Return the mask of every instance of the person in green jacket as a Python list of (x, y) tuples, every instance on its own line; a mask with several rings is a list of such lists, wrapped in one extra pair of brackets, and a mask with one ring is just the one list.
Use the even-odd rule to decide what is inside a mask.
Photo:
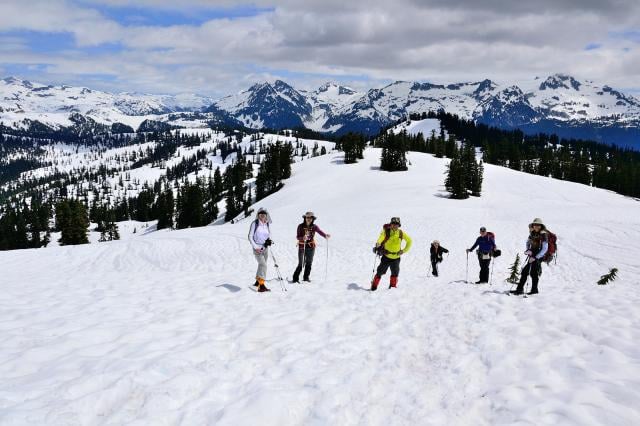
[[(373, 250), (377, 254), (381, 256), (381, 260), (371, 284), (371, 291), (375, 291), (377, 288), (382, 276), (386, 273), (387, 269), (391, 269), (390, 283), (389, 288), (397, 288), (398, 278), (400, 267), (400, 259), (403, 254), (409, 251), (412, 244), (412, 239), (406, 233), (399, 229), (401, 225), (400, 218), (393, 216), (389, 224), (385, 224)], [(403, 249), (402, 247), (402, 240), (406, 241)]]

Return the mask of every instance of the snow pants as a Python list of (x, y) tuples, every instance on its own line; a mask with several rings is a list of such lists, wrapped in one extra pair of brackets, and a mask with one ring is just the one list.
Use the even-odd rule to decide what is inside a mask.
[(261, 253), (256, 253), (254, 250), (254, 255), (258, 264), (256, 275), (256, 279), (261, 279), (266, 280), (267, 267), (268, 253), (268, 247), (265, 247)]

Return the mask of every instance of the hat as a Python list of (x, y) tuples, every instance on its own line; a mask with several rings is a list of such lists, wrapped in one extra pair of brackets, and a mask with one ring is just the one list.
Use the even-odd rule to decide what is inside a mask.
[(534, 220), (528, 226), (539, 225), (543, 227), (545, 226), (542, 220), (543, 219), (538, 218), (534, 218)]
[(308, 217), (310, 217), (315, 220), (316, 218), (313, 212), (309, 211), (305, 213), (302, 217), (304, 219)]
[(390, 224), (398, 224), (396, 225), (401, 226), (401, 222), (399, 217), (392, 217), (390, 221)]
[(258, 215), (261, 214), (268, 214), (267, 210), (266, 209), (261, 207), (262, 208), (259, 208), (257, 213)]
[(480, 232), (486, 232), (486, 227), (482, 226), (480, 229)]
[(432, 243), (432, 245), (437, 245), (435, 244), (439, 245), (440, 244), (438, 240), (434, 240)]

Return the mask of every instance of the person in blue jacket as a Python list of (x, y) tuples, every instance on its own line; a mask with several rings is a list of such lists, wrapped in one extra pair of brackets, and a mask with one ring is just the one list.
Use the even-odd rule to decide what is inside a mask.
[(472, 251), (477, 247), (478, 247), (477, 253), (480, 267), (479, 279), (476, 284), (488, 283), (489, 279), (489, 270), (492, 253), (496, 247), (494, 233), (488, 232), (484, 226), (480, 228), (480, 235), (476, 240), (472, 247), (466, 250), (468, 253)]

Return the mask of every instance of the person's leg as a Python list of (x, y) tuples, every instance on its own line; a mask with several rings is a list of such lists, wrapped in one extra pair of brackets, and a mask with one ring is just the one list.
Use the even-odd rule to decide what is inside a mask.
[(482, 283), (486, 283), (489, 281), (490, 265), (491, 259), (481, 259), (480, 262), (481, 269), (480, 272), (480, 282)]
[(382, 256), (381, 259), (380, 263), (376, 271), (376, 273), (371, 284), (371, 290), (374, 291), (376, 290), (381, 279), (381, 278), (386, 272), (389, 267), (389, 260), (386, 256)]
[(435, 260), (431, 262), (432, 266), (432, 275), (437, 277), (438, 275), (437, 264), (437, 260), (436, 262)]
[(399, 273), (400, 271), (400, 258), (396, 259), (394, 259), (390, 264), (391, 272), (390, 283), (390, 287), (388, 288), (396, 288), (397, 286)]
[(531, 264), (530, 264), (525, 265), (525, 266), (521, 272), (520, 280), (517, 287), (515, 291), (512, 291), (516, 294), (522, 294), (524, 290), (524, 287), (531, 269)]
[(538, 292), (538, 284), (540, 268), (540, 261), (536, 260), (532, 265), (530, 269), (530, 273), (532, 280), (532, 285), (531, 290), (528, 294), (537, 294)]
[(260, 292), (269, 291), (265, 284), (267, 270), (268, 248), (264, 248), (262, 253), (255, 254), (256, 259), (258, 263), (258, 267), (256, 275), (257, 275), (257, 280), (259, 285), (258, 291)]
[(304, 281), (309, 281), (310, 279), (310, 273), (314, 256), (315, 251), (315, 247), (310, 246), (306, 248), (305, 253), (305, 266), (303, 278)]
[(298, 264), (295, 270), (292, 278), (294, 283), (295, 282), (299, 282), (299, 276), (302, 270), (304, 257), (304, 248), (300, 247), (298, 249)]

